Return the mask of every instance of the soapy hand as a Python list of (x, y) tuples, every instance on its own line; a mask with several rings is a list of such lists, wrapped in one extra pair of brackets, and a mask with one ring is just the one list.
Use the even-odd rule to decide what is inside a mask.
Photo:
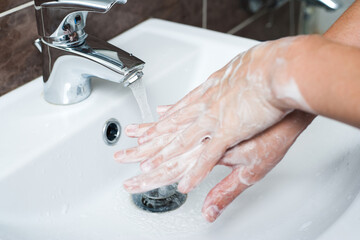
[(138, 176), (128, 180), (124, 184), (126, 190), (132, 193), (144, 192), (162, 186), (178, 182), (178, 191), (188, 193), (205, 178), (215, 165), (221, 164), (233, 167), (233, 172), (215, 187), (209, 194), (204, 205), (203, 212), (208, 221), (213, 221), (228, 204), (240, 193), (265, 175), (280, 160), (296, 137), (284, 139), (269, 136), (265, 133), (255, 136), (284, 118), (292, 109), (288, 108), (277, 96), (281, 96), (288, 101), (290, 97), (281, 91), (294, 83), (287, 81), (279, 81), (285, 84), (273, 90), (273, 82), (276, 77), (286, 77), (286, 74), (279, 73), (273, 69), (281, 69), (286, 63), (285, 56), (292, 39), (284, 39), (263, 44), (239, 55), (223, 68), (211, 75), (209, 79), (169, 109), (163, 108), (164, 113), (159, 121), (153, 124), (129, 125), (126, 130), (129, 136), (138, 137), (139, 146), (131, 149), (121, 151), (115, 154), (115, 158), (120, 162), (141, 162), (141, 168), (144, 173)]
[(260, 180), (281, 161), (288, 150), (300, 134), (311, 122), (315, 116), (310, 114), (299, 111), (295, 111), (288, 115), (280, 122), (252, 138), (239, 144), (226, 152), (224, 156), (217, 164), (222, 165), (232, 168), (232, 172), (213, 188), (207, 196), (203, 206), (202, 213), (208, 221), (213, 222), (230, 203), (239, 195), (250, 186)]
[[(299, 111), (294, 111), (287, 116), (280, 122), (249, 140), (240, 143), (227, 151), (217, 164), (227, 166), (231, 168), (232, 172), (215, 186), (208, 194), (204, 203), (202, 210), (203, 215), (209, 222), (213, 222), (234, 199), (250, 186), (265, 176), (283, 157), (293, 143), (300, 134), (311, 122), (315, 116), (310, 114)], [(136, 180), (134, 183), (139, 185), (136, 192), (141, 191), (142, 187), (153, 186), (167, 185), (174, 182), (173, 178), (177, 176), (163, 174), (168, 170), (165, 164), (152, 171), (144, 173), (130, 181)], [(133, 127), (126, 128), (126, 133), (131, 137), (138, 137), (155, 124), (151, 123), (138, 125), (135, 131)], [(163, 114), (170, 106), (162, 106), (158, 108), (158, 114)], [(199, 152), (195, 152), (189, 155), (191, 159), (195, 158), (199, 156)], [(157, 183), (161, 180), (161, 184)], [(187, 160), (184, 157), (183, 161)]]

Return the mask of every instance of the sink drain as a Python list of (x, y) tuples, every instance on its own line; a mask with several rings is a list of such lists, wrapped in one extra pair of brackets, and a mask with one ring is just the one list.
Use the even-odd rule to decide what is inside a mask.
[(121, 133), (121, 126), (119, 122), (115, 119), (113, 118), (106, 121), (106, 122), (103, 129), (103, 138), (106, 144), (109, 145), (113, 145), (117, 143), (120, 137)]
[(141, 209), (152, 212), (165, 212), (177, 209), (186, 201), (187, 195), (176, 191), (177, 187), (177, 184), (173, 184), (146, 192), (147, 193), (133, 194), (132, 198), (135, 205)]
[(156, 199), (148, 197), (143, 194), (133, 194), (132, 197), (134, 204), (141, 209), (152, 212), (165, 212), (169, 211), (174, 210), (180, 207), (186, 200), (187, 195), (176, 192), (176, 193), (168, 197), (164, 198)]

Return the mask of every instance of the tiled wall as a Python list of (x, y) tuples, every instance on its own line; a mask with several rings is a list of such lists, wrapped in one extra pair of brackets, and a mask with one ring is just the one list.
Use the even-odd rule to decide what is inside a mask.
[[(126, 30), (147, 19), (153, 17), (210, 29), (223, 32), (231, 31), (237, 35), (260, 40), (269, 40), (289, 35), (289, 6), (286, 5), (277, 10), (265, 13), (252, 23), (238, 31), (234, 30), (237, 25), (253, 16), (241, 8), (241, 0), (128, 0), (128, 4), (115, 6), (106, 14), (89, 14), (87, 25), (87, 32), (106, 40), (110, 39)], [(26, 0), (0, 0), (0, 96), (33, 79), (41, 75), (41, 58), (40, 54), (34, 46), (33, 43), (37, 36), (36, 23), (32, 1)]]

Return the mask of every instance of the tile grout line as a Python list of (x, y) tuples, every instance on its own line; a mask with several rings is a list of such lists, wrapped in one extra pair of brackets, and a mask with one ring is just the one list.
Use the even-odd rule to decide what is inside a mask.
[(21, 10), (31, 6), (34, 5), (34, 1), (30, 1), (28, 2), (23, 4), (8, 10), (1, 13), (0, 14), (0, 18), (8, 15)]
[(228, 31), (227, 33), (230, 34), (234, 34), (241, 30), (256, 20), (262, 16), (269, 11), (267, 9), (263, 9), (253, 15), (249, 17), (239, 24), (233, 28)]
[[(271, 10), (265, 8), (261, 10), (243, 21), (233, 28), (228, 31), (227, 33), (232, 35), (236, 33), (246, 27), (253, 22)], [(278, 5), (275, 9), (278, 9), (284, 6), (288, 1), (284, 1)]]
[(294, 0), (289, 0), (289, 17), (290, 15), (289, 24), (290, 26), (289, 31), (290, 35), (293, 36), (295, 35), (295, 5)]
[(203, 0), (202, 13), (202, 28), (205, 28), (206, 30), (207, 26), (207, 0)]

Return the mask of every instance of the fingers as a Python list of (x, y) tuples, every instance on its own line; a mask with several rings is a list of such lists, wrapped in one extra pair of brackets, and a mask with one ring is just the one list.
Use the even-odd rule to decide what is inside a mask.
[[(216, 81), (216, 76), (214, 76), (209, 78), (208, 80), (192, 91), (177, 103), (171, 107), (170, 105), (158, 108), (158, 111), (162, 112), (159, 122), (158, 122), (144, 133), (143, 136), (138, 139), (139, 144), (149, 141), (153, 138), (157, 136), (161, 135), (165, 133), (177, 131), (184, 125), (191, 123), (202, 114), (204, 113), (207, 107), (206, 103), (208, 98), (211, 98), (212, 94), (217, 89), (210, 89)], [(211, 92), (211, 94), (205, 95), (206, 92)], [(199, 99), (204, 95), (204, 100)]]
[[(122, 163), (131, 163), (138, 162), (142, 161), (146, 159), (146, 155), (145, 154), (141, 154), (142, 151), (140, 150), (139, 152), (138, 147), (128, 149), (119, 151), (114, 154), (114, 158), (117, 162)], [(148, 152), (147, 150), (146, 152)]]
[(179, 110), (189, 105), (190, 103), (197, 102), (207, 91), (210, 88), (214, 85), (218, 78), (218, 73), (216, 72), (210, 76), (207, 80), (194, 89), (183, 98), (180, 100), (167, 111), (160, 119), (161, 120), (169, 116)]
[(185, 154), (186, 152), (190, 150), (195, 146), (202, 145), (204, 137), (212, 135), (211, 133), (204, 129), (196, 123), (194, 123), (187, 128), (183, 131), (171, 134), (170, 138), (173, 138), (170, 143), (163, 148), (155, 155), (151, 158), (148, 159), (141, 164), (141, 169), (145, 172), (149, 171), (158, 167), (161, 163), (179, 155)]
[(194, 188), (206, 177), (216, 164), (223, 155), (227, 148), (227, 143), (225, 142), (220, 138), (213, 138), (205, 144), (207, 145), (205, 149), (201, 154), (199, 158), (194, 166), (181, 180), (178, 185), (178, 190), (183, 193), (188, 193)]
[(184, 131), (167, 134), (162, 135), (154, 138), (150, 141), (139, 145), (139, 146), (125, 150), (120, 151), (115, 153), (114, 157), (117, 161), (122, 163), (143, 162), (141, 166), (144, 171), (148, 171), (156, 167), (163, 162), (182, 154), (190, 150), (195, 146), (200, 145), (202, 138), (211, 134), (208, 132), (203, 130), (198, 124), (195, 123), (191, 125)]
[[(206, 130), (196, 123), (192, 123), (189, 127), (182, 131), (182, 129), (177, 132), (162, 135), (154, 138), (150, 141), (141, 144), (137, 147), (125, 150), (120, 151), (115, 153), (114, 157), (118, 162), (125, 163), (129, 163), (150, 160), (148, 164), (143, 163), (142, 166), (143, 170), (146, 171), (150, 170), (156, 167), (164, 161), (170, 159), (174, 157), (182, 154), (186, 152), (195, 146), (199, 145), (204, 137), (212, 134)], [(208, 125), (213, 123), (209, 120)], [(186, 125), (182, 126), (185, 127)]]
[(207, 221), (212, 222), (216, 220), (217, 218), (230, 203), (239, 195), (250, 186), (242, 183), (239, 179), (239, 174), (241, 174), (241, 167), (233, 170), (230, 174), (214, 187), (208, 194), (206, 198), (202, 209), (202, 213), (204, 217), (205, 217)]
[[(137, 176), (127, 180), (123, 184), (126, 191), (130, 193), (137, 193), (144, 192), (161, 187), (162, 186), (169, 185), (175, 183), (181, 176), (181, 169), (174, 169), (176, 165), (176, 162), (170, 161), (166, 163), (166, 166), (160, 168), (154, 171)], [(167, 173), (169, 172), (173, 173), (170, 175)]]
[(294, 111), (285, 117), (282, 121), (267, 129), (261, 133), (248, 140), (242, 142), (227, 151), (222, 159), (217, 164), (228, 166), (243, 165), (250, 165), (254, 159), (261, 159), (269, 163), (276, 162), (280, 160), (285, 154), (299, 135), (311, 122), (315, 116), (299, 111)]
[(161, 116), (165, 113), (171, 108), (174, 106), (172, 105), (159, 105), (156, 110), (159, 115), (160, 116)]
[(150, 141), (155, 137), (165, 134), (180, 131), (178, 130), (184, 129), (190, 124), (194, 122), (205, 109), (205, 104), (199, 103), (182, 109), (161, 120), (154, 125), (145, 132), (138, 140), (140, 144)]
[(202, 83), (201, 85), (194, 89), (190, 92), (183, 98), (176, 103), (177, 104), (172, 105), (172, 107), (168, 109), (166, 113), (165, 113), (160, 117), (160, 121), (161, 120), (169, 116), (182, 108), (183, 108), (192, 102), (193, 102), (199, 98), (202, 94)]
[[(233, 200), (245, 190), (252, 185), (263, 178), (275, 165), (279, 162), (283, 155), (280, 155), (275, 158), (270, 157), (272, 161), (268, 161), (254, 158), (255, 159), (251, 159), (251, 164), (247, 166), (240, 165), (231, 172), (233, 173), (230, 174), (212, 189), (207, 196), (202, 209), (202, 212), (204, 216), (209, 222), (213, 222)], [(239, 147), (233, 149), (239, 149)]]
[[(144, 123), (142, 124), (132, 124), (128, 125), (125, 129), (125, 132), (128, 137), (137, 138), (141, 137), (150, 127), (154, 126), (155, 123)], [(157, 107), (157, 112), (160, 116), (164, 114), (166, 111), (172, 107), (172, 105), (161, 105)]]
[(205, 147), (204, 145), (199, 145), (191, 150), (162, 164), (157, 168), (150, 172), (139, 175), (124, 182), (124, 186), (127, 191), (131, 193), (136, 193), (148, 191), (156, 188), (174, 183), (178, 181), (189, 168), (191, 168)]
[(226, 152), (223, 157), (222, 157), (218, 163), (220, 165), (228, 166), (245, 165), (249, 165), (251, 161), (251, 159), (258, 158), (260, 153), (261, 148), (259, 148), (257, 143), (256, 138), (255, 138), (242, 142), (241, 143), (226, 151)]
[(154, 125), (154, 123), (145, 123), (143, 124), (132, 124), (128, 125), (125, 129), (125, 132), (128, 137), (137, 138), (142, 136), (148, 129)]
[(133, 148), (128, 149), (119, 151), (114, 154), (114, 156), (115, 160), (121, 163), (127, 163), (138, 162), (143, 161), (152, 157), (156, 154), (167, 144), (172, 140), (173, 136), (169, 134), (168, 134), (153, 139), (152, 141), (138, 146)]

